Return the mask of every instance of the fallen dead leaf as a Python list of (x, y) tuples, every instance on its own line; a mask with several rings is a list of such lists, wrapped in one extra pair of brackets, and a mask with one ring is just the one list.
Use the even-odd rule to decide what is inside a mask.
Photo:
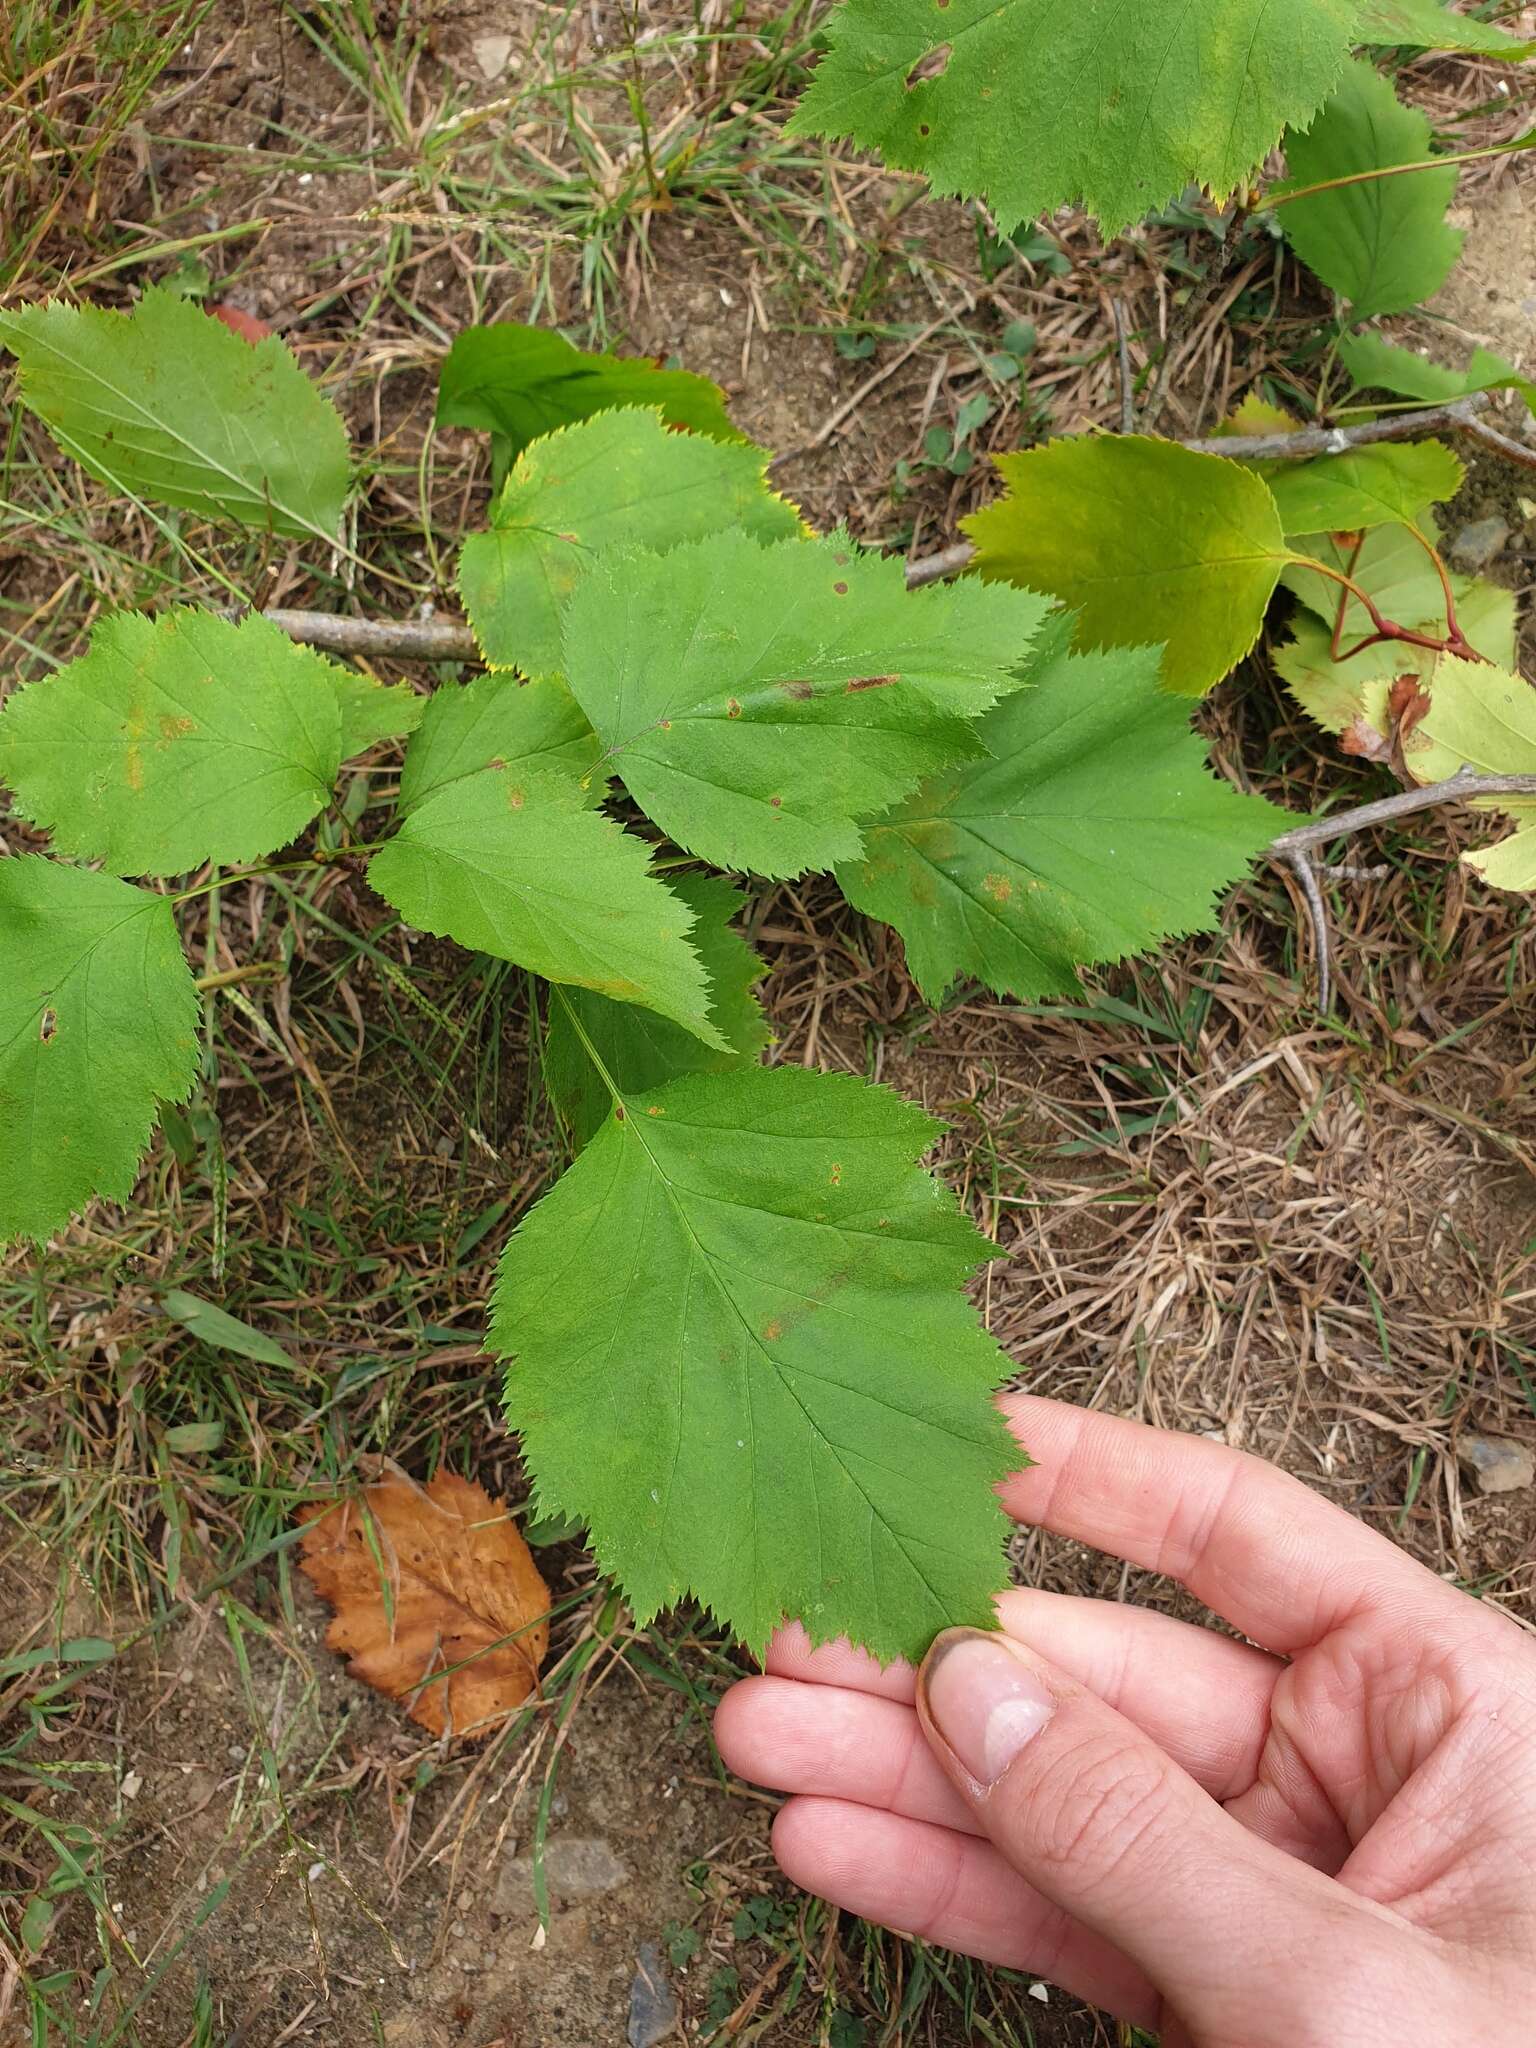
[(548, 1644), (549, 1591), (517, 1526), (483, 1488), (446, 1470), (423, 1486), (393, 1471), (355, 1497), (303, 1507), (300, 1566), (335, 1614), (326, 1633), (327, 1646), (348, 1657), (352, 1675), (406, 1706), (411, 1718), (435, 1735), (484, 1736), (533, 1691)]

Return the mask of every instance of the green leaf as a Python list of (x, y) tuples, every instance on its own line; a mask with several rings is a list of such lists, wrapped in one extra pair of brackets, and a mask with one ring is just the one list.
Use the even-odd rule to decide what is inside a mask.
[(1046, 608), (1038, 599), (968, 583), (907, 592), (901, 561), (860, 553), (846, 535), (763, 548), (742, 534), (729, 533), (658, 556), (619, 550), (605, 556), (574, 593), (566, 612), (565, 655), (569, 683), (635, 800), (680, 847), (717, 865), (788, 877), (858, 853), (857, 818), (881, 811), (934, 769), (977, 750), (968, 720), (1012, 686), (1009, 668), (1021, 658)]
[(156, 1100), (181, 1101), (191, 1092), (198, 1066), (198, 998), (167, 899), (107, 876), (32, 855), (0, 860), (0, 1132), (0, 1242), (20, 1235), (43, 1241), (96, 1193), (115, 1201), (128, 1198), (154, 1127)]
[(564, 1178), (525, 1220), (504, 1252), (494, 1296), (491, 1347), (510, 1359), (506, 1408), (536, 1482), (538, 1510), (581, 1516), (603, 1568), (617, 1577), (639, 1621), (691, 1594), (758, 1651), (784, 1616), (798, 1616), (818, 1643), (845, 1634), (883, 1659), (920, 1657), (937, 1629), (959, 1622), (989, 1626), (1004, 1524), (991, 1488), (1018, 1459), (988, 1395), (1009, 1367), (960, 1291), (989, 1250), (948, 1194), (916, 1166), (939, 1128), (912, 1104), (846, 1075), (746, 1067), (626, 1098)]
[(1156, 648), (1068, 655), (1065, 622), (1057, 644), (1031, 669), (1030, 686), (998, 705), (980, 726), (991, 758), (941, 774), (868, 831), (864, 861), (838, 868), (838, 879), (855, 907), (896, 927), (905, 941), (909, 969), (926, 999), (937, 1004), (958, 977), (973, 976), (995, 991), (1030, 999), (1078, 990), (1077, 967), (1143, 952), (1164, 938), (1214, 927), (1214, 899), (1294, 818), (1210, 775), (1186, 705), (1161, 687)]
[(160, 1298), (165, 1313), (201, 1342), (213, 1348), (285, 1369), (293, 1369), (294, 1362), (289, 1353), (272, 1338), (192, 1292), (173, 1288), (165, 1291)]
[(341, 759), (341, 723), (334, 667), (254, 613), (236, 625), (207, 612), (177, 608), (152, 619), (136, 613), (112, 613), (96, 628), (88, 654), (15, 693), (0, 718), (0, 778), (12, 787), (23, 815), (50, 830), (59, 849), (125, 874), (177, 875), (208, 861), (233, 864), (254, 859), (290, 842), (326, 804)]
[(960, 524), (976, 544), (979, 572), (1057, 596), (1078, 615), (1078, 647), (1164, 644), (1164, 684), (1180, 694), (1198, 695), (1228, 673), (1253, 647), (1280, 570), (1289, 558), (1273, 497), (1263, 480), (1224, 458), (1188, 451), (1171, 442), (1136, 436), (1070, 437), (997, 461), (1009, 494)]
[(351, 760), (382, 740), (401, 737), (414, 731), (420, 723), (429, 701), (405, 684), (385, 685), (366, 675), (333, 664), (329, 666), (340, 715), (340, 745), (342, 762)]
[[(1447, 779), (1466, 766), (1488, 775), (1536, 774), (1536, 689), (1516, 673), (1443, 655), (1436, 662), (1429, 688), (1429, 707), (1404, 743), (1402, 759), (1415, 780), (1423, 784)], [(1462, 863), (1494, 887), (1516, 891), (1536, 891), (1536, 799), (1510, 796), (1479, 800), (1477, 808), (1500, 812), (1515, 822), (1517, 830), (1494, 846), (1469, 849), (1461, 854)]]
[[(408, 813), (448, 786), (493, 766), (534, 768), (568, 775), (573, 784), (593, 766), (600, 748), (585, 716), (558, 678), (526, 684), (505, 675), (485, 674), (464, 684), (439, 687), (428, 703), (421, 724), (406, 753), (399, 794), (401, 813)], [(593, 801), (601, 801), (605, 784), (598, 780), (592, 792)]]
[[(1406, 310), (1432, 297), (1455, 265), (1464, 236), (1444, 223), (1455, 194), (1457, 169), (1449, 167), (1344, 184), (1278, 205), (1276, 216), (1297, 255), (1331, 289), (1350, 302), (1353, 319)], [(1420, 162), (1431, 154), (1432, 130), (1426, 115), (1399, 102), (1391, 84), (1364, 61), (1353, 60), (1336, 93), (1307, 132), (1291, 134), (1286, 142), (1290, 181), (1279, 193), (1394, 165)]]
[(1376, 333), (1345, 336), (1339, 343), (1340, 356), (1357, 389), (1380, 390), (1432, 404), (1444, 403), (1478, 392), (1512, 389), (1519, 392), (1532, 412), (1536, 414), (1536, 382), (1524, 376), (1505, 359), (1484, 348), (1475, 348), (1466, 371), (1451, 370), (1418, 354), (1414, 350), (1389, 343)]
[(487, 664), (541, 679), (561, 670), (561, 609), (600, 548), (630, 542), (658, 552), (735, 527), (764, 542), (794, 538), (804, 530), (797, 509), (766, 485), (767, 452), (748, 443), (728, 444), (667, 432), (658, 413), (614, 411), (539, 440), (518, 459), (493, 509), (491, 531), (468, 537), (460, 556), (459, 589)]
[(1222, 198), (1246, 183), (1287, 127), (1305, 123), (1336, 85), (1359, 15), (1359, 0), (1186, 0), (1176, 8), (1105, 0), (968, 0), (845, 0), (826, 26), (832, 44), (789, 126), (789, 133), (847, 136), (901, 168), (926, 174), (936, 195), (985, 196), (1004, 235), (1027, 219), (1081, 199), (1111, 236), (1198, 182)]
[(436, 422), (491, 432), (496, 483), (509, 462), (536, 438), (561, 427), (619, 407), (656, 407), (669, 424), (718, 441), (745, 440), (727, 416), (723, 391), (708, 378), (684, 371), (660, 369), (652, 361), (581, 351), (552, 330), (506, 322), (468, 328), (457, 334), (441, 369)]
[(1466, 51), (1514, 60), (1536, 54), (1536, 41), (1515, 41), (1502, 28), (1471, 15), (1451, 12), (1436, 0), (1366, 0), (1356, 39), (1363, 44)]
[(259, 530), (335, 543), (350, 479), (349, 441), (340, 416), (275, 336), (252, 345), (185, 299), (159, 288), (149, 288), (130, 314), (53, 302), (0, 312), (0, 338), (21, 364), (20, 396), (47, 424), (60, 446), (96, 478), (121, 491), (189, 510), (210, 519), (231, 518)]
[(586, 1144), (609, 1115), (612, 1100), (601, 1069), (624, 1095), (658, 1087), (685, 1074), (721, 1071), (757, 1059), (772, 1035), (753, 990), (765, 964), (732, 926), (746, 899), (723, 878), (695, 873), (673, 877), (668, 885), (698, 920), (689, 936), (710, 978), (710, 1016), (727, 1044), (716, 1049), (655, 1014), (581, 990), (571, 990), (551, 1003), (543, 1055), (543, 1072), (548, 1093), (578, 1148)]
[[(1342, 732), (1361, 716), (1376, 721), (1367, 691), (1375, 683), (1386, 684), (1400, 674), (1430, 675), (1437, 661), (1434, 652), (1398, 642), (1376, 644), (1335, 663), (1331, 655), (1331, 627), (1309, 611), (1299, 610), (1292, 623), (1292, 638), (1274, 651), (1275, 666), (1298, 703), (1325, 731)], [(1514, 667), (1517, 628), (1515, 595), (1483, 579), (1466, 578), (1450, 572), (1459, 622), (1472, 645), (1491, 662), (1506, 668)], [(1401, 622), (1426, 635), (1445, 632), (1443, 604), (1436, 616)]]
[(703, 966), (686, 939), (693, 920), (688, 909), (648, 872), (648, 848), (610, 819), (588, 808), (567, 777), (551, 769), (516, 764), (490, 768), (438, 788), (407, 814), (397, 836), (374, 855), (368, 872), (372, 885), (412, 926), (517, 964), (552, 981), (577, 984), (613, 998), (651, 1007), (714, 1046), (723, 1042), (707, 1016), (708, 986)]
[(1418, 524), (1431, 504), (1451, 499), (1460, 488), (1465, 472), (1455, 453), (1437, 440), (1418, 444), (1379, 444), (1299, 463), (1278, 460), (1259, 469), (1274, 496), (1286, 535), (1362, 530), (1387, 523)]

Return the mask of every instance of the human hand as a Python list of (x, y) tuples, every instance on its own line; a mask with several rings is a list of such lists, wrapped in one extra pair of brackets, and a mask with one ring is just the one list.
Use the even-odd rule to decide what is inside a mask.
[(1011, 1515), (1176, 1578), (1252, 1642), (1239, 1642), (1150, 1610), (1035, 1591), (1007, 1592), (997, 1603), (1003, 1633), (951, 1629), (937, 1640), (917, 1675), (837, 1644), (813, 1651), (798, 1627), (780, 1632), (759, 1675), (730, 1689), (715, 1718), (720, 1754), (739, 1775), (793, 1794), (774, 1821), (774, 1853), (792, 1881), (842, 1907), (928, 1941), (1047, 1977), (1083, 1998), (1191, 2048), (1392, 2048), (1431, 2020), (1437, 2044), (1492, 2044), (1528, 2038), (1536, 2003), (1536, 1646), (1512, 1621), (1443, 1583), (1384, 1539), (1269, 1465), (1221, 1446), (1039, 1399), (1015, 1395), (1002, 1405), (1037, 1464), (1006, 1482), (1001, 1496)]

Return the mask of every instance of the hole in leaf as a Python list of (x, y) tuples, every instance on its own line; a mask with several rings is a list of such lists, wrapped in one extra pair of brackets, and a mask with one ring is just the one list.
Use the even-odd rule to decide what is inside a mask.
[(910, 90), (922, 83), (931, 81), (943, 75), (948, 65), (952, 52), (952, 45), (946, 42), (935, 47), (916, 60), (905, 76), (905, 87)]
[(39, 1039), (43, 1044), (51, 1043), (56, 1033), (58, 1020), (56, 1011), (50, 1007), (45, 1007), (41, 1014), (39, 1028)]

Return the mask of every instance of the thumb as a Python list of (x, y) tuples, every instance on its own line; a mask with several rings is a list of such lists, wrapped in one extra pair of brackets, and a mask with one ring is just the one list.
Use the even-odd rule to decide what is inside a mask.
[(1130, 1721), (1005, 1634), (955, 1628), (938, 1637), (919, 1673), (917, 1707), (931, 1746), (988, 1837), (1028, 1883), (1077, 1921), (1105, 1937), (1142, 1967), (1187, 2026), (1222, 2037), (1236, 2016), (1280, 2018), (1287, 1978), (1294, 1974), (1295, 1937), (1322, 1939), (1327, 1921), (1343, 1936), (1358, 1904), (1330, 1880), (1250, 1834)]

